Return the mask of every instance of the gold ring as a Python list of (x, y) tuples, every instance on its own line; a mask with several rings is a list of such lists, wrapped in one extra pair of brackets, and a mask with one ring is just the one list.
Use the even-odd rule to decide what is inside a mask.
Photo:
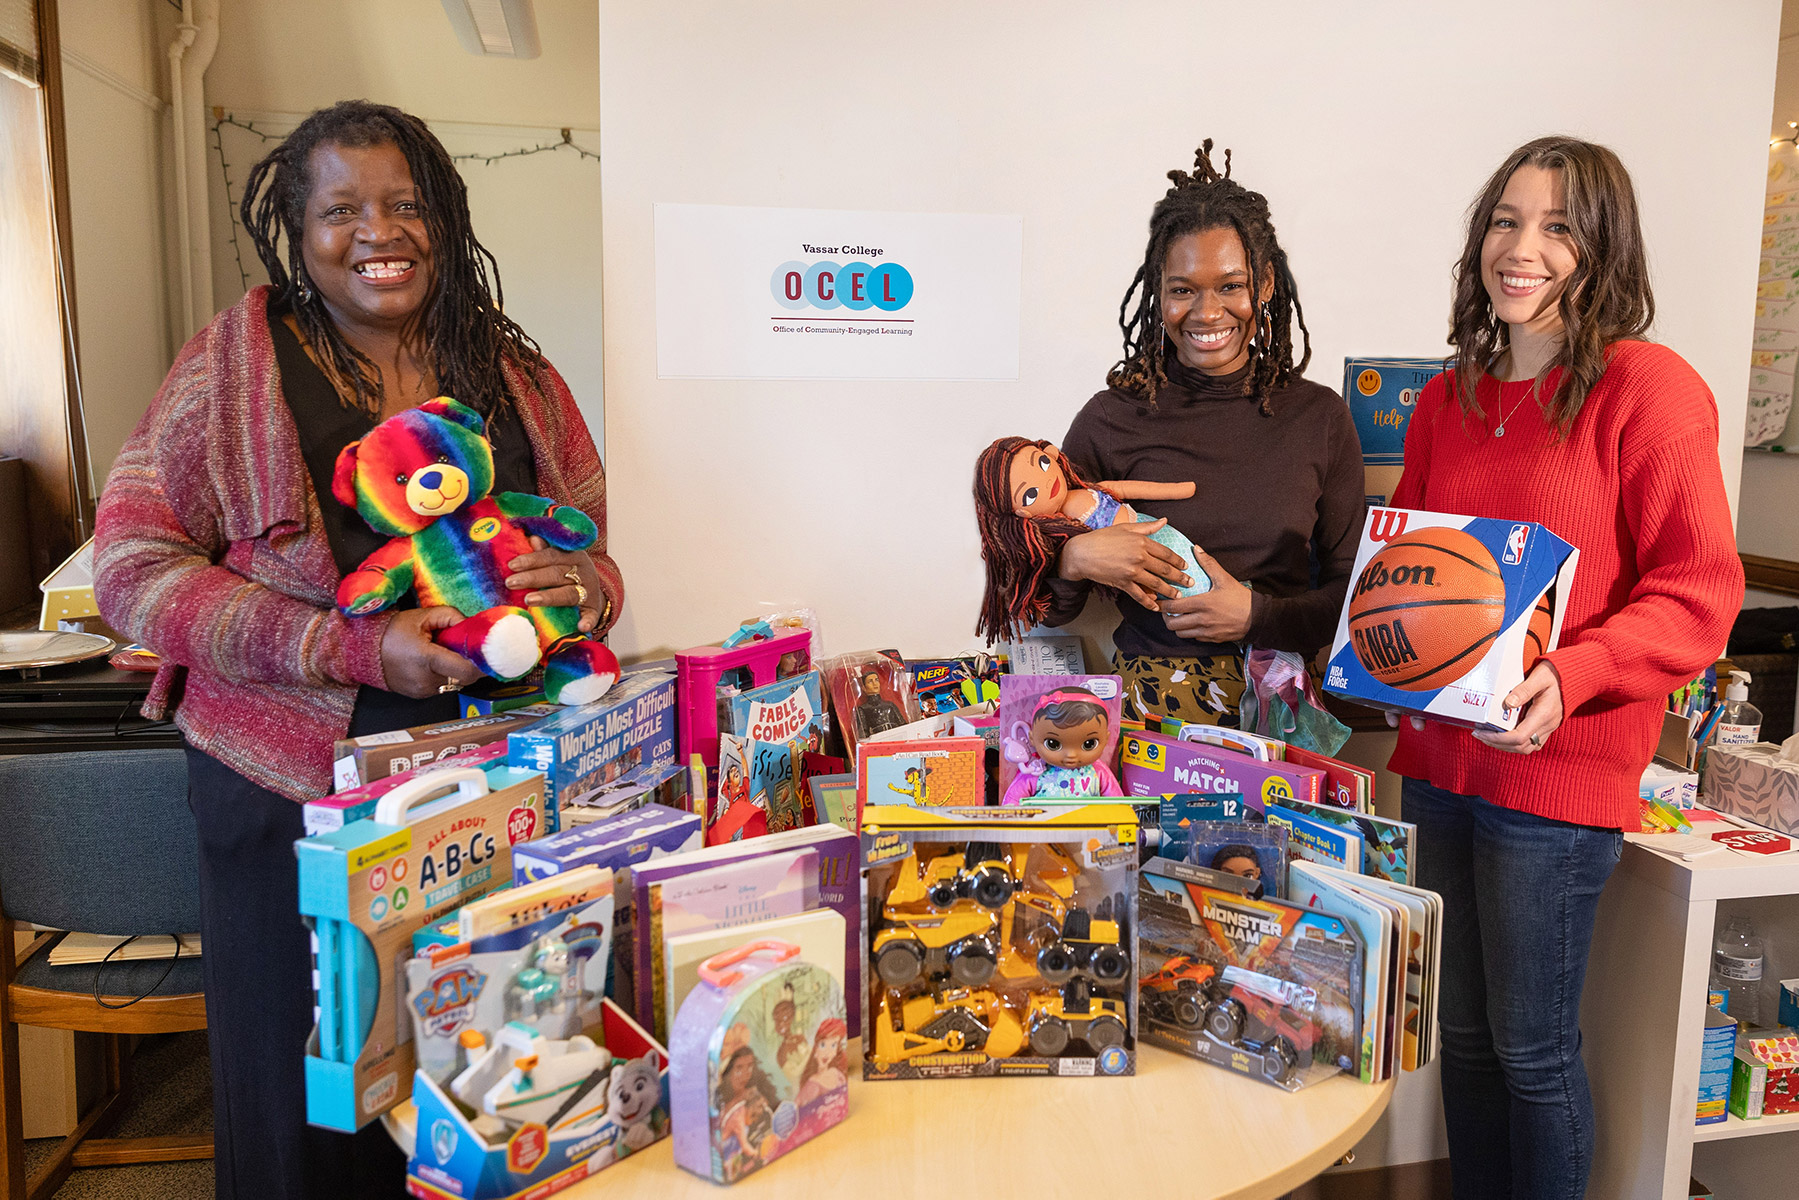
[(446, 677), (446, 682), (439, 686), (437, 690), (439, 694), (446, 694), (458, 691), (460, 687), (459, 681), (454, 677)]
[(571, 567), (565, 573), (565, 578), (572, 584), (579, 586), (580, 580), (579, 569)]
[(577, 593), (577, 607), (583, 605), (588, 597), (588, 593), (584, 586), (576, 580), (573, 584)]

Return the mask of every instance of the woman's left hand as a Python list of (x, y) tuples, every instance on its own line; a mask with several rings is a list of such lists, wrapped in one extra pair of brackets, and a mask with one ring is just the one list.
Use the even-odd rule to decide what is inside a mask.
[[(541, 538), (531, 536), (533, 552), (516, 557), (507, 565), (512, 574), (506, 579), (506, 586), (515, 589), (533, 589), (523, 600), (529, 607), (578, 607), (580, 611), (578, 629), (583, 633), (590, 633), (598, 625), (605, 600), (597, 571), (591, 559), (584, 552), (559, 550), (549, 547)], [(579, 591), (569, 575), (573, 569), (580, 584)]]
[(1473, 731), (1473, 737), (1489, 746), (1509, 753), (1528, 754), (1541, 749), (1547, 738), (1563, 722), (1564, 714), (1559, 679), (1549, 661), (1540, 660), (1522, 682), (1506, 696), (1504, 707), (1523, 710), (1517, 725), (1509, 732)]
[(1251, 590), (1233, 577), (1209, 555), (1194, 546), (1195, 565), (1212, 580), (1212, 589), (1195, 596), (1161, 600), (1159, 607), (1167, 627), (1181, 637), (1199, 641), (1224, 643), (1240, 641), (1247, 636), (1251, 613)]

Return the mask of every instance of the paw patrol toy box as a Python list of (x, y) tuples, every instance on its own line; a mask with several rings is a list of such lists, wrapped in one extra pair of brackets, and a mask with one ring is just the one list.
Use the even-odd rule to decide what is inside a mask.
[(863, 810), (862, 840), (868, 904), (868, 1000), (863, 1022), (864, 1079), (879, 1080), (1015, 1075), (1112, 1076), (1135, 1073), (1136, 1010), (1137, 815), (1129, 805), (1098, 803), (1076, 808), (1034, 807), (959, 809), (875, 805)]
[(468, 767), (419, 777), (381, 796), (374, 816), (297, 843), (300, 911), (314, 930), (319, 1018), (305, 1057), (308, 1121), (347, 1133), (358, 1129), (402, 1100), (415, 1066), (413, 1031), (396, 966), (411, 955), (413, 932), (513, 878), (512, 846), (543, 834), (549, 824), (542, 776), (496, 765), (484, 771)]
[(1505, 698), (1543, 655), (1557, 646), (1579, 551), (1539, 524), (1383, 507), (1370, 508), (1355, 563), (1354, 577), (1338, 626), (1324, 680), (1325, 690), (1372, 708), (1400, 711), (1470, 727), (1509, 731), (1520, 714), (1503, 706)]
[(470, 1038), (469, 1063), (446, 1087), (421, 1070), (415, 1078), (412, 1149), (407, 1179), (407, 1193), (422, 1200), (515, 1200), (548, 1196), (593, 1175), (668, 1136), (670, 1104), (666, 1051), (609, 1000), (602, 1002), (600, 1022), (567, 1039), (549, 1038), (524, 1023), (507, 1022), (490, 1038)]
[(644, 670), (624, 675), (600, 700), (584, 706), (566, 708), (534, 725), (508, 735), (510, 765), (546, 775), (548, 809), (554, 814), (581, 803), (585, 796), (643, 774), (658, 773), (675, 762), (676, 712), (675, 675), (666, 671)]

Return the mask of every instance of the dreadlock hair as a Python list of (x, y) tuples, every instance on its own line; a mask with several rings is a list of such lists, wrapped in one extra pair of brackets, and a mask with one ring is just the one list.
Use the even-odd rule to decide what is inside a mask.
[(1653, 322), (1655, 308), (1632, 181), (1618, 156), (1608, 147), (1570, 137), (1553, 135), (1535, 139), (1512, 152), (1490, 178), (1470, 208), (1464, 249), (1454, 273), (1456, 287), (1451, 320), (1456, 388), (1464, 419), (1484, 416), (1475, 389), (1498, 353), (1509, 346), (1509, 330), (1495, 315), (1481, 269), (1483, 246), (1495, 210), (1513, 173), (1527, 164), (1557, 172), (1562, 180), (1566, 220), (1577, 263), (1558, 301), (1564, 341), (1546, 370), (1560, 367), (1563, 373), (1546, 407), (1557, 437), (1564, 438), (1607, 364), (1606, 348), (1614, 341), (1641, 339)]
[[(307, 276), (302, 252), (305, 211), (314, 182), (309, 156), (321, 145), (361, 148), (392, 144), (406, 156), (430, 243), (434, 285), (419, 317), (426, 358), (436, 373), (438, 388), (491, 419), (507, 401), (501, 362), (507, 356), (535, 374), (546, 366), (537, 343), (503, 313), (503, 294), (497, 262), (473, 234), (465, 185), (446, 149), (420, 119), (389, 106), (354, 99), (314, 112), (248, 173), (241, 204), (241, 219), (280, 301), (288, 305), (334, 383), (354, 393), (355, 405), (379, 419), (383, 393), (379, 368), (342, 336)], [(277, 245), (284, 234), (287, 243), (285, 258)]]
[[(1152, 210), (1146, 255), (1121, 303), (1119, 321), (1123, 337), (1123, 357), (1107, 375), (1108, 385), (1140, 397), (1154, 410), (1158, 391), (1167, 383), (1165, 334), (1160, 305), (1162, 274), (1170, 247), (1179, 237), (1220, 228), (1233, 229), (1243, 246), (1250, 272), (1249, 289), (1257, 310), (1251, 369), (1245, 383), (1245, 395), (1260, 395), (1263, 415), (1270, 415), (1268, 392), (1285, 386), (1308, 366), (1312, 352), (1294, 277), (1274, 232), (1266, 198), (1230, 179), (1231, 151), (1224, 150), (1224, 172), (1219, 174), (1210, 158), (1213, 141), (1208, 138), (1197, 148), (1193, 172), (1174, 170), (1166, 173), (1173, 185)], [(1297, 321), (1304, 350), (1295, 366), (1291, 333)], [(1272, 278), (1273, 290), (1268, 303), (1261, 303), (1262, 286)]]
[(1054, 570), (1061, 548), (1069, 538), (1087, 532), (1085, 524), (1063, 515), (1026, 519), (1015, 514), (1010, 485), (1010, 468), (1013, 456), (1028, 446), (1054, 454), (1069, 489), (1090, 487), (1060, 450), (1054, 449), (1048, 441), (1006, 436), (992, 443), (977, 459), (973, 492), (986, 578), (976, 633), (990, 643), (1013, 638), (1039, 623), (1049, 610), (1050, 600), (1043, 583)]

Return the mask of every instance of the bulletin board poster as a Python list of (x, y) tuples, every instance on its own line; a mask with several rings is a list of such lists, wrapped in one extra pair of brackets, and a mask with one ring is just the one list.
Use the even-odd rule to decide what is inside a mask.
[(986, 381), (1018, 379), (1023, 217), (1002, 215), (897, 213), (670, 204), (654, 206), (658, 375), (662, 378)]
[(1447, 366), (1442, 358), (1356, 357), (1345, 359), (1343, 396), (1351, 407), (1366, 466), (1399, 466), (1403, 464), (1405, 436), (1413, 410), (1424, 386)]

